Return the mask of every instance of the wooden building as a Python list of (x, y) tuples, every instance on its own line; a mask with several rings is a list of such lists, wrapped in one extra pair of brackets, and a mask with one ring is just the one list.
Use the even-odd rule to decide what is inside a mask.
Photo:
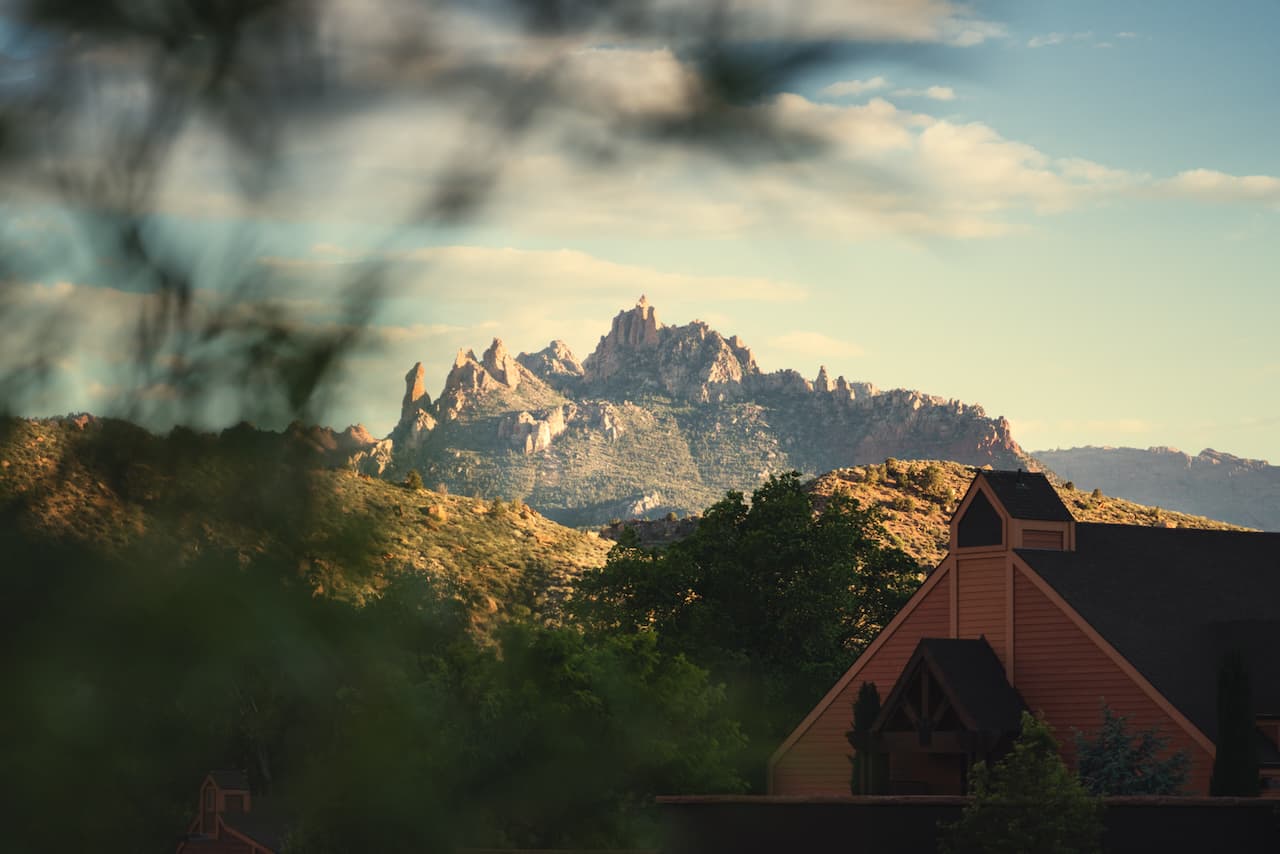
[(771, 757), (769, 778), (771, 795), (840, 795), (849, 793), (851, 708), (862, 683), (877, 685), (883, 706), (872, 733), (889, 757), (890, 791), (900, 794), (963, 794), (969, 764), (1001, 754), (1015, 735), (1023, 708), (1041, 713), (1056, 731), (1067, 763), (1073, 763), (1073, 730), (1097, 731), (1103, 700), (1135, 728), (1155, 727), (1192, 760), (1186, 794), (1207, 795), (1215, 750), (1217, 674), (1225, 651), (1240, 650), (1250, 671), (1265, 796), (1280, 797), (1280, 534), (1165, 528), (1076, 522), (1043, 474), (979, 470), (951, 520), (949, 552), (906, 605)]
[(177, 854), (277, 854), (283, 847), (284, 835), (283, 824), (264, 810), (256, 809), (246, 775), (239, 771), (215, 770), (206, 775), (201, 785), (197, 813), (188, 827), (185, 838), (178, 844)]

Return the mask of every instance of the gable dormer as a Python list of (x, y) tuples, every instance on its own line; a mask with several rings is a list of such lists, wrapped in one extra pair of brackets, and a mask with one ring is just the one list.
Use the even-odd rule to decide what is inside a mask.
[(1074, 551), (1075, 545), (1075, 526), (1074, 519), (1044, 474), (1037, 472), (979, 470), (951, 520), (950, 551), (969, 552), (982, 550), (1041, 549)]

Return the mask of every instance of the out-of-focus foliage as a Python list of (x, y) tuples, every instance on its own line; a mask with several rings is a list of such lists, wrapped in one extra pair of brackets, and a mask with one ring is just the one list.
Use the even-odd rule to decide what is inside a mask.
[(477, 644), (464, 605), (441, 596), (422, 575), (399, 575), (377, 601), (362, 608), (314, 595), (290, 568), (259, 561), (243, 570), (233, 555), (209, 552), (194, 562), (155, 550), (105, 561), (101, 554), (38, 543), (9, 532), (4, 537), (7, 591), (0, 609), (6, 680), (6, 772), (22, 782), (5, 796), (6, 851), (133, 850), (171, 845), (195, 808), (196, 786), (211, 766), (247, 768), (262, 810), (289, 818), (298, 851), (443, 850), (457, 843), (601, 846), (652, 841), (651, 795), (669, 791), (734, 791), (741, 786), (728, 761), (743, 739), (726, 713), (724, 693), (686, 659), (661, 653), (652, 638), (625, 637), (590, 644), (575, 630), (508, 623), (493, 646)]
[(685, 655), (725, 681), (754, 743), (743, 767), (758, 780), (766, 755), (828, 689), (906, 601), (919, 584), (919, 566), (900, 550), (886, 545), (877, 514), (840, 495), (829, 497), (822, 512), (815, 514), (812, 497), (801, 486), (797, 473), (774, 477), (754, 492), (749, 505), (742, 493), (732, 493), (708, 510), (694, 534), (662, 551), (645, 551), (626, 535), (611, 551), (605, 568), (583, 575), (572, 609), (591, 631), (656, 633), (661, 648)]
[[(345, 359), (368, 345), (368, 327), (387, 292), (386, 257), (377, 251), (325, 294), (332, 323), (309, 323), (285, 284), (255, 261), (269, 248), (257, 238), (262, 223), (351, 218), (373, 229), (374, 250), (410, 227), (459, 225), (480, 215), (521, 143), (538, 131), (587, 168), (616, 168), (670, 145), (741, 160), (803, 156), (821, 143), (802, 128), (782, 126), (751, 105), (832, 57), (832, 45), (801, 40), (746, 41), (732, 37), (734, 19), (716, 4), (675, 4), (654, 0), (584, 3), (549, 0), (378, 0), (366, 3), (343, 0), (23, 0), (0, 9), (0, 179), (7, 191), (6, 220), (29, 212), (58, 222), (65, 239), (55, 245), (7, 239), (0, 274), (0, 327), (6, 330), (0, 379), (0, 410), (20, 411), (36, 403), (81, 333), (129, 318), (81, 317), (72, 297), (43, 306), (35, 322), (8, 295), (18, 281), (83, 277), (138, 297), (120, 311), (134, 312), (111, 414), (174, 421), (282, 423), (316, 417)], [(405, 131), (422, 136), (422, 169), (405, 177), (417, 198), (384, 208), (376, 219), (340, 198), (324, 211), (308, 210), (305, 191), (327, 177), (290, 160), (299, 142), (360, 145), (337, 134), (344, 121), (387, 104), (417, 105), (437, 117)], [(595, 44), (670, 48), (688, 69), (681, 97), (652, 109), (637, 109), (601, 96), (565, 70), (575, 51)], [(212, 216), (218, 240), (193, 240), (175, 222)]]
[[(81, 337), (115, 330), (117, 347), (97, 356), (115, 372), (111, 413), (145, 421), (283, 424), (315, 420), (343, 367), (363, 346), (390, 283), (380, 261), (357, 267), (326, 294), (327, 322), (316, 322), (296, 306), (314, 294), (291, 292), (257, 261), (263, 224), (305, 220), (290, 142), (320, 140), (343, 119), (390, 99), (452, 109), (467, 122), (423, 129), (424, 143), (452, 135), (420, 176), (420, 198), (376, 226), (389, 246), (402, 226), (458, 226), (481, 214), (514, 151), (537, 129), (560, 134), (565, 149), (598, 168), (619, 168), (637, 148), (673, 145), (738, 159), (803, 156), (821, 142), (746, 107), (834, 55), (826, 43), (739, 37), (725, 6), (645, 0), (509, 0), (372, 3), (310, 0), (20, 0), (0, 6), (0, 176), (5, 192), (4, 220), (30, 212), (57, 223), (55, 242), (30, 244), (0, 231), (0, 412), (31, 411)], [(0, 809), (5, 851), (166, 849), (186, 825), (200, 779), (212, 766), (244, 767), (266, 805), (294, 818), (296, 851), (447, 850), (456, 843), (631, 844), (648, 840), (645, 807), (654, 791), (734, 790), (740, 782), (731, 762), (744, 743), (720, 689), (679, 651), (731, 629), (721, 614), (665, 641), (631, 633), (588, 640), (568, 628), (509, 627), (493, 647), (478, 645), (467, 614), (416, 573), (393, 578), (366, 606), (319, 595), (292, 548), (253, 553), (158, 535), (140, 513), (117, 521), (134, 527), (109, 550), (19, 524), (20, 506), (0, 517), (0, 670), (6, 689), (1, 721), (7, 785)], [(247, 428), (234, 466), (206, 466), (211, 451), (193, 434), (180, 454), (149, 458), (144, 439), (120, 427), (92, 466), (107, 491), (146, 491), (155, 465), (196, 479), (235, 472), (201, 499), (182, 488), (147, 501), (269, 528), (272, 540), (302, 547), (317, 530), (330, 536), (346, 576), (363, 571), (377, 532), (355, 520), (323, 530), (332, 479), (314, 478), (306, 461), (266, 456)], [(782, 616), (761, 599), (746, 603), (745, 620), (769, 616), (793, 630), (798, 676), (786, 676), (777, 654), (757, 673), (747, 638), (723, 635), (704, 660), (770, 677), (752, 690), (785, 701), (790, 716), (841, 663), (881, 618), (805, 632), (799, 625), (843, 601), (807, 563), (821, 596)], [(659, 111), (636, 111), (586, 98), (559, 73), (567, 52), (584, 43), (667, 44), (691, 70), (684, 99)], [(801, 549), (794, 533), (758, 531), (738, 496), (719, 511), (717, 535), (756, 537), (758, 547)], [(499, 48), (460, 51), (455, 35), (471, 15), (506, 27)], [(71, 281), (68, 288), (46, 287), (34, 315), (16, 297), (19, 283)], [(81, 306), (79, 283), (112, 289), (112, 310)], [(826, 549), (857, 531), (833, 517), (814, 530)], [(213, 192), (193, 206), (180, 193), (218, 169)], [(210, 224), (211, 242), (175, 226), (183, 217)], [(796, 513), (784, 491), (761, 500), (789, 519)], [(882, 608), (899, 593), (865, 593)], [(584, 121), (553, 129), (568, 114)]]

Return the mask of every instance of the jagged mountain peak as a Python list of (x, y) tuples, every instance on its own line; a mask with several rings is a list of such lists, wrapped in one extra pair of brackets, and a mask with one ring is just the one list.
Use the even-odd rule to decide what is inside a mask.
[(587, 389), (600, 395), (652, 392), (696, 402), (737, 398), (742, 396), (741, 384), (760, 373), (753, 355), (739, 336), (725, 337), (699, 319), (682, 326), (667, 326), (658, 320), (655, 309), (643, 295), (634, 308), (622, 311), (613, 319), (610, 330), (583, 363), (583, 380)]
[(535, 353), (522, 353), (516, 357), (523, 366), (544, 380), (553, 383), (557, 380), (564, 381), (572, 381), (583, 377), (583, 366), (563, 340), (555, 339), (544, 349)]
[(499, 337), (478, 357), (473, 350), (460, 350), (434, 405), (420, 387), (421, 367), (409, 371), (401, 422), (389, 439), (362, 453), (360, 468), (399, 477), (414, 467), (428, 480), (465, 493), (521, 499), (558, 519), (580, 525), (640, 512), (697, 511), (731, 490), (750, 490), (771, 474), (795, 469), (814, 472), (889, 458), (949, 458), (972, 464), (1028, 465), (1028, 458), (1012, 439), (1007, 421), (987, 417), (980, 407), (904, 389), (881, 392), (869, 383), (851, 382), (821, 366), (813, 381), (792, 368), (764, 373), (740, 335), (725, 336), (700, 319), (676, 326), (660, 323), (655, 307), (643, 295), (632, 307), (619, 311), (591, 354), (581, 363), (563, 340), (553, 340), (541, 351), (513, 356)]
[(432, 401), (425, 387), (425, 369), (422, 362), (417, 362), (405, 376), (406, 390), (402, 403), (400, 422), (403, 422), (413, 417), (416, 412), (428, 410)]

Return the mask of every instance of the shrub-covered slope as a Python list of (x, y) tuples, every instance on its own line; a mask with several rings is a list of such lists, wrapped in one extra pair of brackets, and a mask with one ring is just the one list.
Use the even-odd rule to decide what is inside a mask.
[(214, 549), (236, 554), (243, 565), (269, 560), (291, 566), (316, 592), (361, 601), (381, 588), (394, 572), (420, 572), (471, 608), (477, 625), (487, 626), (497, 617), (554, 609), (582, 569), (601, 564), (610, 545), (594, 536), (564, 528), (525, 506), (416, 490), (346, 470), (324, 469), (309, 447), (290, 436), (238, 427), (212, 437), (181, 430), (160, 438), (125, 422), (82, 416), (76, 419), (0, 421), (0, 520), (11, 529), (120, 556), (132, 550), (157, 545), (188, 560)]

